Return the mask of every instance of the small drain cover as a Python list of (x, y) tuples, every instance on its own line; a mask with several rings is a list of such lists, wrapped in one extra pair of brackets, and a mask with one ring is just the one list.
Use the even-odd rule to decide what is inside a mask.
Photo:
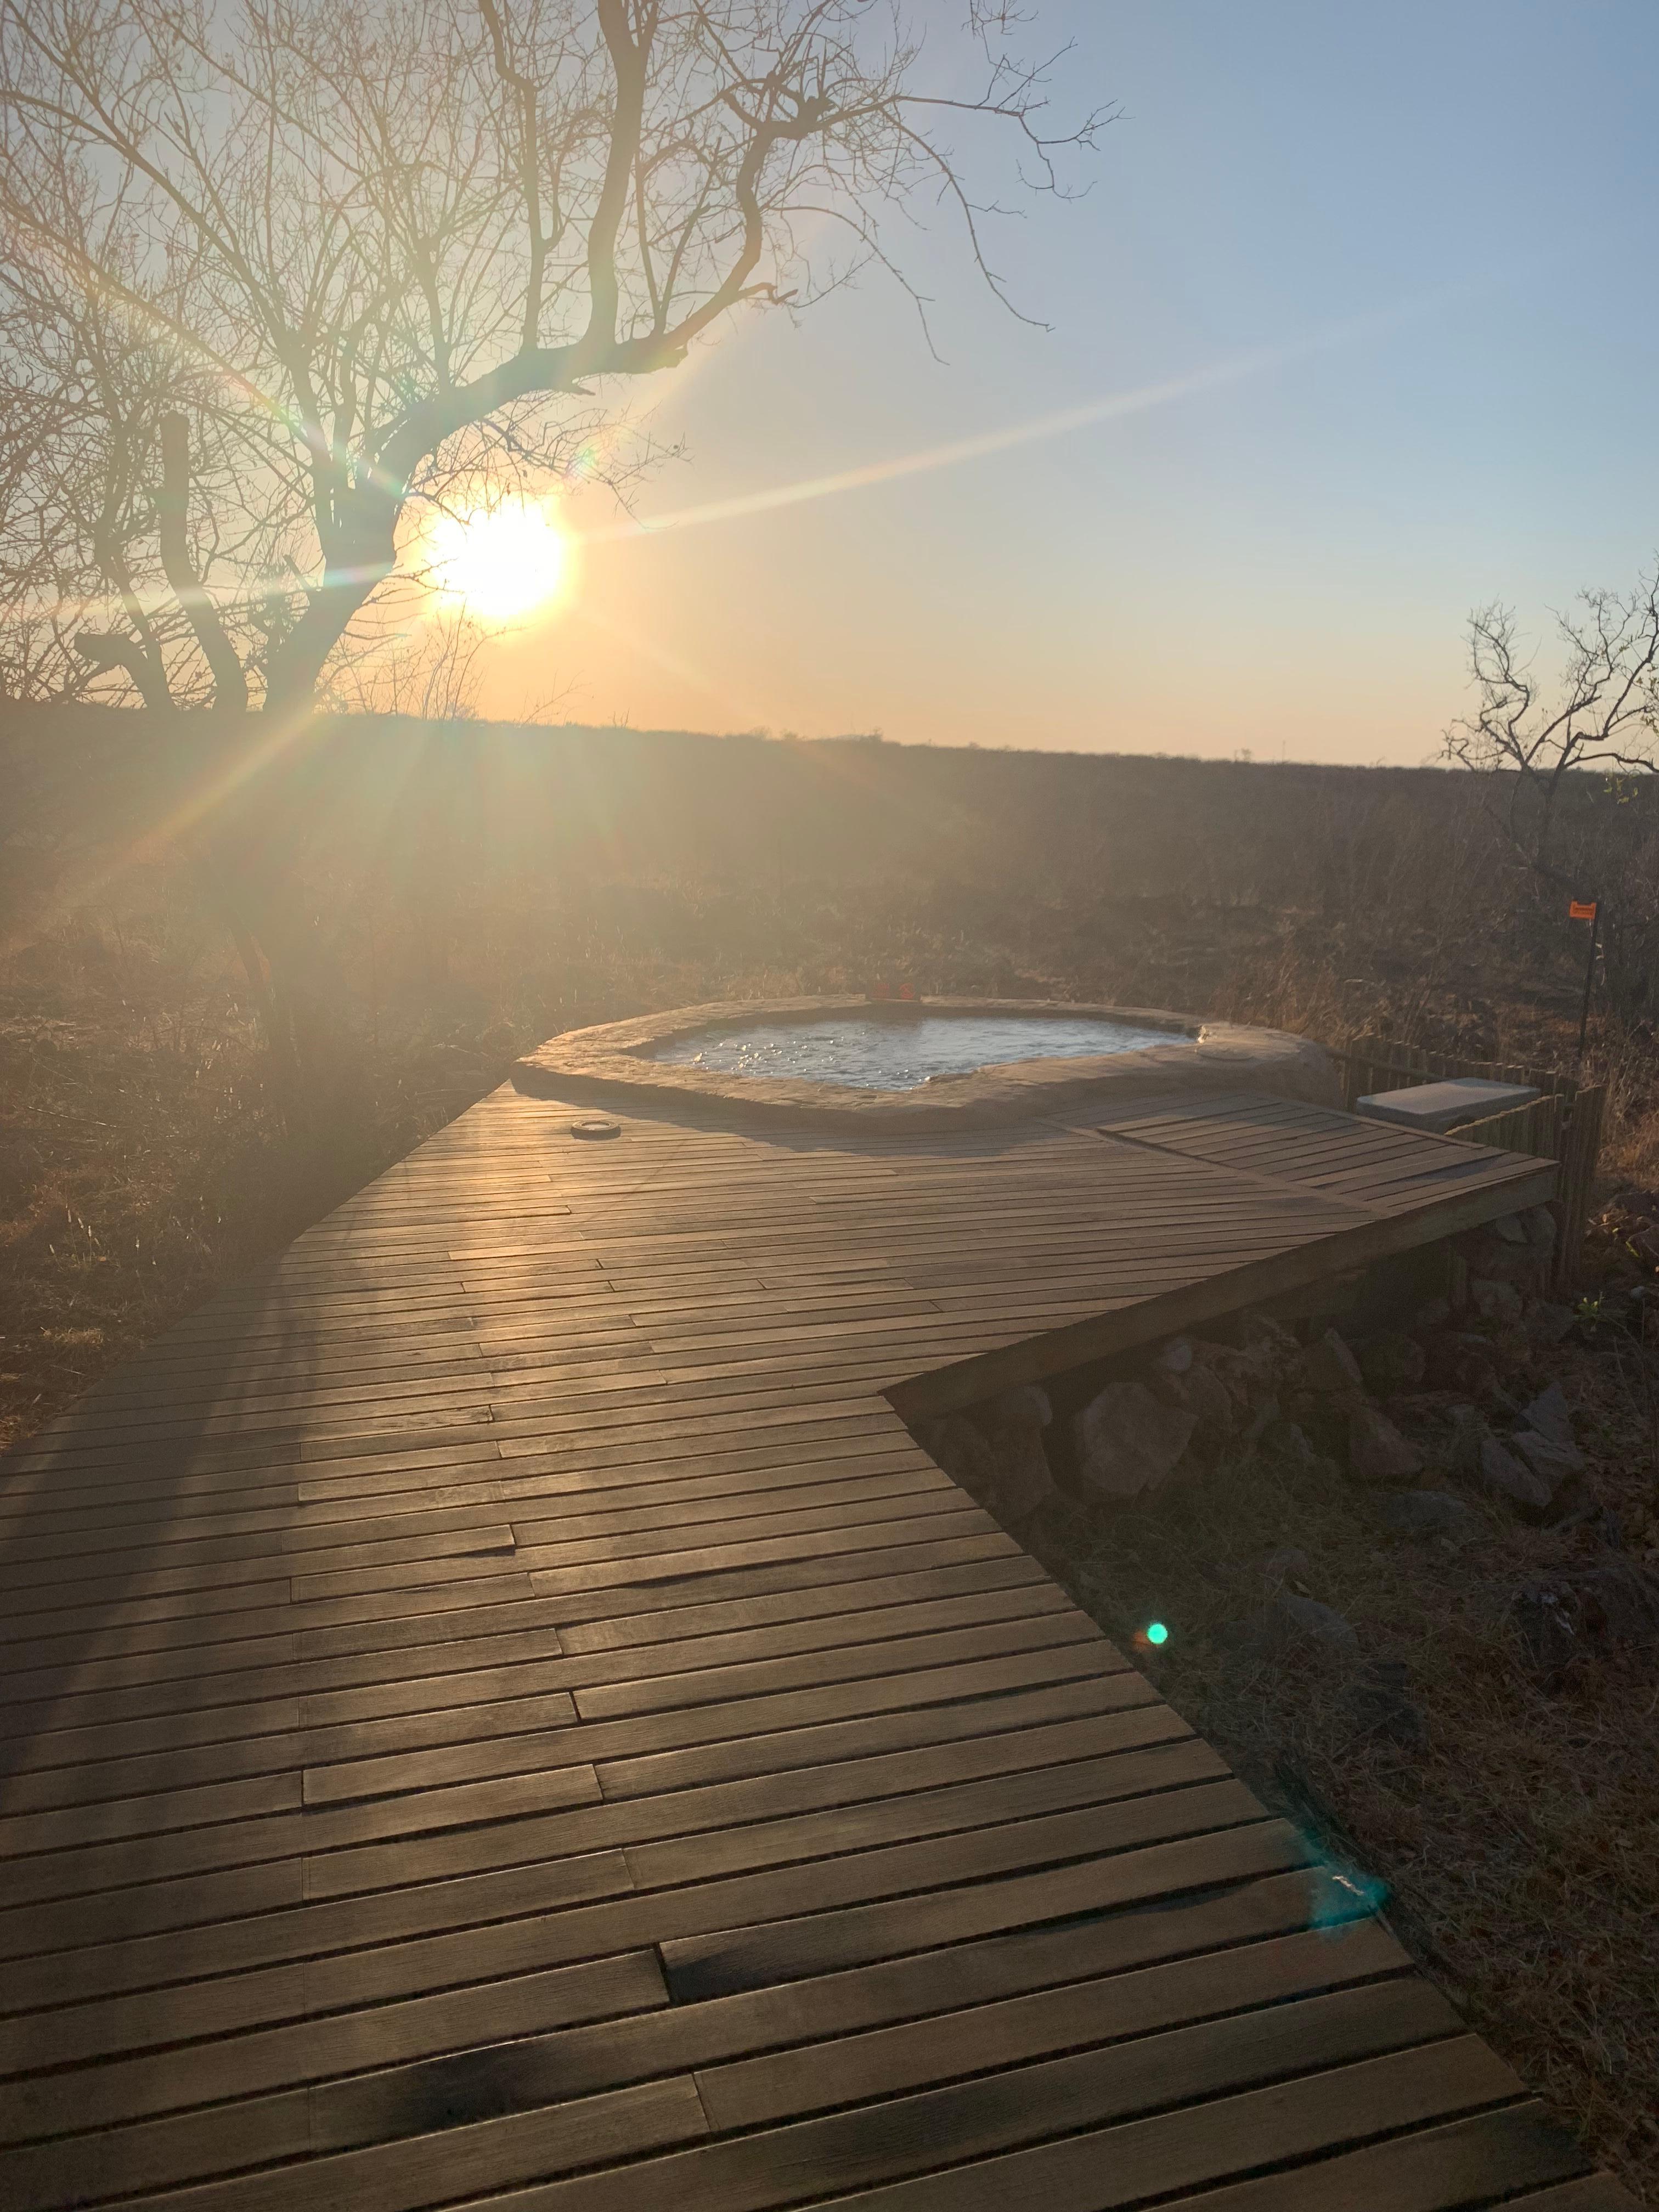
[(574, 1138), (588, 1139), (603, 1139), (618, 1137), (622, 1132), (619, 1122), (599, 1117), (586, 1117), (574, 1121), (570, 1126), (570, 1133)]

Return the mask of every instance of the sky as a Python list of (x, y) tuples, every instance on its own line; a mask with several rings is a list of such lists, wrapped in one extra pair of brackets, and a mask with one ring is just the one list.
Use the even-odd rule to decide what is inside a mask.
[[(555, 611), (491, 642), (481, 710), (591, 723), (823, 735), (876, 730), (899, 742), (1409, 764), (1433, 758), (1445, 725), (1468, 704), (1464, 626), (1472, 606), (1504, 599), (1534, 634), (1586, 586), (1629, 587), (1659, 540), (1656, 423), (1659, 11), (1647, 0), (1032, 0), (1045, 44), (1072, 46), (1053, 84), (1054, 106), (1116, 105), (1082, 199), (1034, 202), (993, 234), (992, 254), (1034, 329), (997, 305), (945, 216), (906, 243), (906, 271), (931, 300), (935, 360), (903, 294), (873, 275), (802, 317), (748, 316), (651, 389), (637, 418), (685, 453), (634, 496), (641, 518), (732, 506), (727, 517), (617, 536), (615, 508), (590, 491), (566, 515), (580, 540), (571, 586)], [(743, 511), (751, 497), (854, 471), (877, 480)], [(1095, 409), (1093, 417), (1000, 445), (996, 436)], [(965, 445), (935, 466), (894, 467)]]

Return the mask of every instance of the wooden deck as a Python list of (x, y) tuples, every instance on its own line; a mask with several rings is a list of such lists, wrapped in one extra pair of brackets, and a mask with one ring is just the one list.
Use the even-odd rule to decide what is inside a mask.
[(1542, 1196), (1547, 1167), (1263, 1098), (1169, 1098), (1089, 1127), (857, 1146), (628, 1121), (617, 1142), (573, 1139), (570, 1109), (501, 1091), (238, 1285), (189, 1318), (3, 1467), (0, 1553), (0, 2200), (8, 2212), (134, 2198), (206, 2212), (380, 2212), (484, 2200), (509, 2212), (715, 2212), (830, 2202), (906, 2211), (1182, 2204), (1205, 2212), (1430, 2212), (1516, 2200), (1533, 2212), (1607, 2212), (1630, 2201), (1585, 2162), (1291, 1828), (1265, 1811), (1043, 1574), (915, 1444), (888, 1398), (937, 1407), (1226, 1310)]

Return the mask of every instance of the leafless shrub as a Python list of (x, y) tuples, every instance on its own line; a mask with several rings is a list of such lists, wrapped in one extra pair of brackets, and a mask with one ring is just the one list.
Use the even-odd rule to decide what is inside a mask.
[(1474, 612), (1469, 622), (1470, 672), (1478, 694), (1474, 711), (1450, 726), (1443, 743), (1446, 758), (1480, 777), (1513, 860), (1563, 908), (1570, 898), (1599, 902), (1609, 1002), (1626, 1022), (1648, 1018), (1653, 999), (1659, 933), (1659, 835), (1651, 794), (1659, 732), (1659, 566), (1626, 593), (1591, 591), (1555, 621), (1554, 672), (1540, 676), (1510, 610), (1496, 604)]

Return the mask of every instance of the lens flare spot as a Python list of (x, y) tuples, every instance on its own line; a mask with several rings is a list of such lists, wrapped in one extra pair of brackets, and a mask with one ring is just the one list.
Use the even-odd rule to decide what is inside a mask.
[(507, 501), (466, 513), (438, 515), (426, 532), (426, 558), (430, 580), (443, 594), (463, 603), (469, 612), (487, 622), (507, 622), (555, 602), (568, 581), (569, 541), (545, 506)]
[(1359, 1870), (1333, 1861), (1310, 1870), (1310, 1918), (1314, 1928), (1332, 1933), (1352, 1922), (1378, 1911), (1387, 1903), (1389, 1893), (1387, 1884)]
[(1147, 1644), (1155, 1646), (1161, 1646), (1168, 1641), (1170, 1632), (1167, 1626), (1160, 1621), (1155, 1620), (1147, 1624), (1145, 1632)]

